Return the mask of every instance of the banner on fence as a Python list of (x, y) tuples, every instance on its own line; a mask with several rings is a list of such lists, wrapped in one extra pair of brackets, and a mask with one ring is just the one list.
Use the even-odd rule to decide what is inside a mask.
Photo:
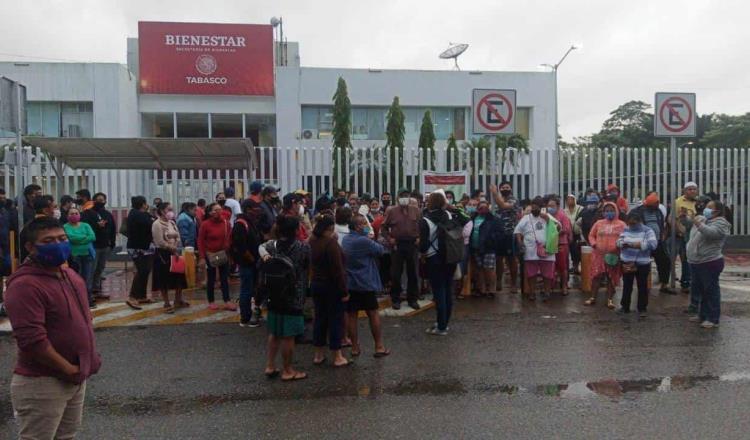
[(469, 190), (468, 172), (464, 171), (444, 172), (422, 171), (421, 178), (421, 192), (426, 195), (439, 189), (446, 191), (452, 191), (458, 200), (464, 194), (468, 194)]

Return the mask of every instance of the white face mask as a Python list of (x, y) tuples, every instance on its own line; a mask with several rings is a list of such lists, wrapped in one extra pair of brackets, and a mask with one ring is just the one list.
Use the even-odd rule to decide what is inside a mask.
[(298, 212), (300, 216), (304, 215), (305, 211), (305, 209), (303, 205), (299, 205), (299, 207)]
[(358, 212), (362, 215), (368, 215), (369, 213), (369, 207), (366, 205), (361, 205)]
[(401, 206), (408, 206), (410, 199), (407, 197), (403, 198), (399, 198), (398, 200), (398, 204)]
[(61, 210), (59, 209), (55, 209), (53, 212), (53, 218), (59, 220), (61, 217)]

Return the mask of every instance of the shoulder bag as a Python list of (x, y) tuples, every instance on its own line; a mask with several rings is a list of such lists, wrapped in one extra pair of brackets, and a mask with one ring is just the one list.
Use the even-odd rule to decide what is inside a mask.
[[(223, 267), (229, 263), (229, 259), (226, 250), (223, 249), (216, 252), (206, 252), (206, 257), (208, 264), (212, 267)], [(223, 222), (224, 236), (224, 242), (227, 238), (227, 234), (226, 230), (227, 226), (226, 221)]]

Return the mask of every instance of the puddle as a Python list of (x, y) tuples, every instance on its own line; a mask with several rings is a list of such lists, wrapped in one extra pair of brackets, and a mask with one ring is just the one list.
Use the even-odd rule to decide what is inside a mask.
[(563, 384), (545, 384), (530, 386), (515, 384), (467, 383), (457, 378), (446, 378), (406, 381), (386, 385), (374, 383), (347, 384), (332, 389), (311, 387), (281, 388), (274, 386), (265, 387), (254, 393), (237, 393), (222, 395), (200, 395), (196, 396), (127, 398), (102, 396), (95, 399), (94, 410), (111, 416), (126, 415), (166, 415), (181, 414), (199, 410), (206, 410), (217, 405), (236, 404), (251, 401), (280, 400), (313, 400), (342, 397), (373, 399), (383, 396), (457, 396), (471, 394), (498, 395), (533, 395), (548, 398), (573, 399), (589, 399), (599, 397), (615, 400), (646, 393), (666, 393), (683, 391), (705, 384), (716, 382), (750, 382), (750, 372), (740, 371), (720, 375), (682, 376), (678, 375), (657, 378), (630, 380), (605, 379), (594, 381), (580, 381)]

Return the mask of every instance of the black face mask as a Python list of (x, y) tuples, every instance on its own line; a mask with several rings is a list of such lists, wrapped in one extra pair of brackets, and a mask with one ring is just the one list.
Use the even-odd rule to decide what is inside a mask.
[(391, 200), (382, 200), (382, 204), (385, 208), (386, 207), (390, 206), (391, 202)]
[(272, 204), (279, 204), (280, 202), (280, 198), (278, 197), (272, 197), (270, 201), (271, 201)]
[(222, 206), (224, 206), (226, 202), (226, 200), (219, 200), (217, 203)]
[(509, 197), (512, 193), (512, 191), (510, 190), (501, 190), (500, 192), (503, 197)]
[(95, 202), (94, 207), (99, 210), (104, 208), (106, 204), (105, 202)]
[(537, 217), (541, 214), (541, 210), (539, 209), (532, 209), (531, 212), (534, 217)]
[(84, 203), (83, 199), (79, 198), (78, 197), (75, 201), (76, 205), (80, 205), (79, 206), (84, 204)]

